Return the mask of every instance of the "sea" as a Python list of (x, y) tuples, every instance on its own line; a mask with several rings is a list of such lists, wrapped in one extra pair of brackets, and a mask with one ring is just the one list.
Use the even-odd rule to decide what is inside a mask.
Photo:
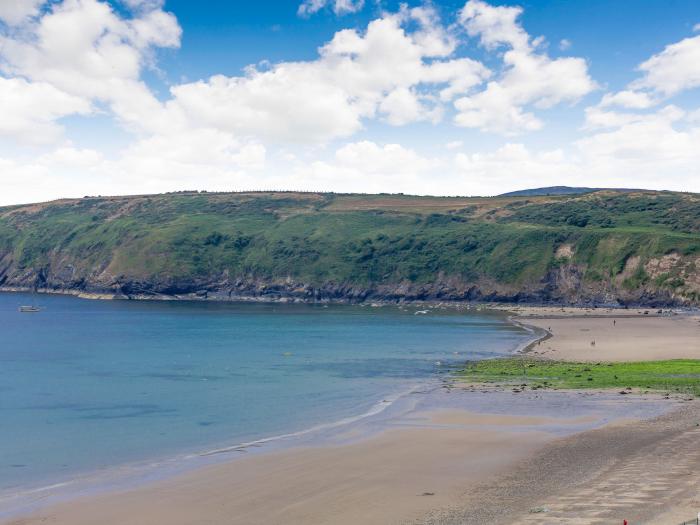
[[(0, 293), (0, 495), (29, 492), (126, 465), (166, 461), (266, 441), (353, 421), (376, 413), (419, 385), (434, 384), (462, 362), (512, 353), (533, 336), (524, 329), (509, 323), (503, 314), (483, 310), (366, 305), (326, 305), (165, 301), (97, 301), (59, 295)], [(42, 309), (35, 313), (20, 313), (19, 306), (35, 304)]]

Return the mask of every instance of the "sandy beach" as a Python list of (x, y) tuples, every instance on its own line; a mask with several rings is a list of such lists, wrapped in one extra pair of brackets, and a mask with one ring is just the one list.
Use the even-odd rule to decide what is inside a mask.
[[(11, 525), (173, 524), (396, 524), (407, 523), (444, 524), (491, 523), (501, 519), (514, 523), (612, 523), (626, 519), (633, 523), (674, 524), (696, 516), (700, 501), (696, 473), (700, 471), (700, 402), (662, 399), (657, 396), (626, 396), (586, 392), (470, 392), (460, 389), (441, 388), (428, 408), (418, 406), (387, 419), (380, 430), (365, 435), (355, 427), (328, 444), (297, 447), (223, 462), (143, 486), (49, 505), (25, 516), (4, 521)], [(547, 358), (596, 361), (700, 358), (700, 324), (697, 317), (685, 315), (655, 316), (618, 311), (593, 313), (579, 310), (528, 309), (520, 312), (517, 321), (550, 331), (551, 336), (529, 351)]]
[[(48, 523), (59, 525), (132, 524), (318, 524), (484, 523), (484, 513), (520, 512), (527, 514), (542, 491), (530, 494), (525, 502), (514, 496), (523, 492), (505, 481), (517, 476), (539, 476), (532, 469), (542, 467), (534, 458), (549, 455), (545, 451), (572, 436), (583, 436), (613, 422), (623, 426), (662, 414), (672, 405), (658, 398), (638, 399), (620, 396), (592, 396), (579, 393), (549, 392), (544, 398), (532, 393), (522, 397), (509, 393), (470, 393), (456, 388), (453, 392), (438, 391), (430, 404), (446, 405), (446, 409), (414, 410), (391, 418), (378, 434), (336, 445), (297, 448), (229, 461), (130, 490), (97, 495), (54, 505), (27, 516), (6, 521), (13, 525)], [(575, 460), (580, 441), (574, 440), (560, 457)], [(492, 483), (506, 492), (483, 498)], [(565, 464), (555, 466), (548, 475), (560, 475)], [(543, 481), (531, 485), (545, 490), (549, 485)], [(458, 406), (474, 406), (479, 412), (462, 410)], [(589, 468), (597, 464), (584, 462)]]
[(700, 359), (700, 314), (668, 314), (642, 313), (649, 310), (570, 309), (544, 308), (523, 308), (516, 311), (518, 322), (549, 331), (551, 337), (531, 347), (531, 354), (548, 358), (572, 361), (643, 361), (673, 359)]
[(389, 431), (380, 436), (347, 446), (291, 450), (211, 467), (139, 490), (60, 505), (33, 518), (10, 522), (14, 524), (45, 523), (68, 525), (169, 523), (173, 525), (201, 523), (272, 524), (310, 524), (403, 523), (434, 509), (456, 504), (462, 491), (469, 486), (468, 480), (481, 480), (500, 473), (534, 452), (552, 436), (536, 431), (540, 421), (523, 422), (521, 418), (498, 417), (488, 423), (498, 425), (499, 429), (486, 432), (479, 429), (481, 417), (464, 412), (448, 416), (460, 420), (462, 424), (439, 429), (414, 426), (407, 429)]

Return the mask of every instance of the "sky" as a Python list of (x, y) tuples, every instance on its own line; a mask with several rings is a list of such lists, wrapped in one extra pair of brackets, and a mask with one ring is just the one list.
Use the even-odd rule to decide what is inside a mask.
[(0, 0), (0, 205), (93, 195), (117, 195), (189, 190), (212, 191), (288, 190), (449, 195), (492, 195), (524, 188), (558, 185), (663, 189), (700, 192), (700, 3), (696, 0), (514, 0), (421, 1), (365, 0), (308, 0), (253, 2), (219, 0)]

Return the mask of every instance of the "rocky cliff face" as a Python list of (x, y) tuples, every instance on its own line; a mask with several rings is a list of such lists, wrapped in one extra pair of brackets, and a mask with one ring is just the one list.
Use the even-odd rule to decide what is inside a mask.
[[(694, 261), (673, 254), (660, 259), (652, 259), (643, 265), (651, 278), (638, 286), (630, 287), (623, 275), (604, 281), (586, 281), (585, 270), (574, 264), (567, 264), (551, 269), (540, 281), (521, 286), (508, 285), (491, 280), (466, 281), (458, 277), (436, 274), (434, 282), (418, 284), (409, 281), (376, 283), (369, 285), (329, 282), (320, 284), (311, 284), (289, 277), (273, 279), (250, 276), (231, 276), (226, 272), (194, 279), (155, 275), (147, 279), (136, 279), (121, 275), (114, 275), (99, 268), (89, 272), (79, 271), (74, 264), (64, 261), (40, 270), (18, 268), (5, 258), (0, 263), (0, 290), (34, 290), (51, 293), (62, 293), (105, 298), (170, 300), (174, 299), (279, 301), (360, 303), (369, 301), (396, 302), (424, 301), (534, 303), (552, 303), (574, 305), (638, 305), (654, 307), (667, 306), (697, 306), (700, 295), (700, 274), (694, 269), (700, 267), (700, 259)], [(664, 286), (663, 278), (673, 271), (680, 276), (673, 284)], [(679, 285), (683, 279), (685, 294), (675, 294), (673, 285)], [(624, 273), (633, 273), (632, 264), (643, 264), (633, 260)]]

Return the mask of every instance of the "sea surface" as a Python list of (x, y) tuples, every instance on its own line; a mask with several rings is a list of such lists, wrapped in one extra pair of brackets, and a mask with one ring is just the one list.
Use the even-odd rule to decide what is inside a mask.
[[(154, 461), (269, 438), (374, 413), (383, 405), (419, 383), (434, 381), (452, 365), (468, 359), (488, 358), (512, 352), (531, 337), (525, 330), (507, 323), (503, 315), (485, 312), (428, 309), (391, 307), (191, 302), (93, 301), (64, 296), (0, 294), (0, 494), (19, 492), (133, 462)], [(35, 303), (43, 308), (39, 313), (18, 313), (18, 306)]]

